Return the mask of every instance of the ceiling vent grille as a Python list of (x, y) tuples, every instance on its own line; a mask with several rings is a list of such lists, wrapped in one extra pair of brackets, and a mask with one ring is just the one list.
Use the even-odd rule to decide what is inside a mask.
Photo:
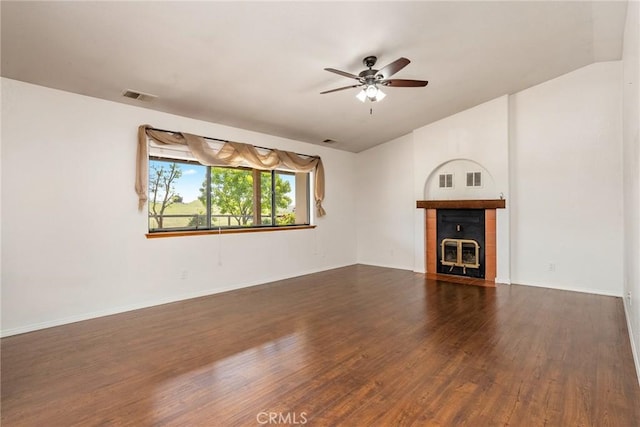
[(145, 93), (137, 91), (135, 91), (127, 89), (123, 92), (122, 96), (128, 98), (144, 102), (148, 102), (158, 97), (155, 95)]

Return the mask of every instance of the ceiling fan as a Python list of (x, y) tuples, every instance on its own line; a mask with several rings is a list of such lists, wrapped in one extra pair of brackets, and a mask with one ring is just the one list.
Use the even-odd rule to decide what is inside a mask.
[(403, 87), (423, 87), (427, 85), (429, 81), (402, 79), (390, 79), (390, 77), (405, 67), (410, 63), (409, 59), (402, 57), (380, 69), (380, 70), (373, 69), (378, 58), (374, 56), (368, 56), (363, 59), (363, 64), (368, 68), (357, 75), (331, 68), (325, 68), (325, 70), (339, 75), (357, 80), (357, 84), (321, 92), (323, 94), (339, 91), (352, 88), (362, 87), (362, 89), (356, 96), (360, 101), (364, 102), (368, 99), (372, 102), (380, 101), (386, 96), (378, 86)]

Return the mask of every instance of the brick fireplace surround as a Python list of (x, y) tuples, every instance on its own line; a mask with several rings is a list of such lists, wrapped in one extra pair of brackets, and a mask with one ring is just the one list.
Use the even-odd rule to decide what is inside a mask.
[[(496, 209), (505, 208), (505, 200), (501, 199), (490, 200), (428, 200), (417, 201), (416, 206), (425, 210), (425, 246), (427, 278), (465, 284), (495, 287), (496, 267)], [(485, 209), (485, 279), (470, 278), (459, 276), (435, 273), (437, 269), (437, 209)]]

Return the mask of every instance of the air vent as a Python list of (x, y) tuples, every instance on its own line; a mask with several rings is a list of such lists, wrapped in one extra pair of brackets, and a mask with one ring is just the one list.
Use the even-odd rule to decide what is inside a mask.
[(443, 174), (439, 174), (439, 188), (453, 188), (453, 174), (447, 173)]
[(482, 185), (481, 172), (467, 172), (466, 177), (466, 186), (469, 187), (481, 187)]
[(328, 144), (333, 144), (337, 142), (337, 141), (330, 139), (327, 139), (323, 140), (323, 143)]
[(156, 98), (158, 97), (155, 95), (145, 93), (137, 91), (129, 90), (128, 89), (123, 92), (124, 97), (144, 102), (148, 102)]

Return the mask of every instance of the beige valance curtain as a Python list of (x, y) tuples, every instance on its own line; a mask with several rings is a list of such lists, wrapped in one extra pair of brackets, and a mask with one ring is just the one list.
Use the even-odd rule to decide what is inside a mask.
[(139, 199), (138, 209), (142, 211), (147, 201), (148, 157), (148, 146), (147, 137), (160, 144), (187, 146), (190, 151), (201, 164), (212, 166), (227, 166), (231, 167), (246, 166), (258, 169), (269, 170), (284, 168), (298, 172), (315, 172), (314, 194), (317, 216), (320, 217), (326, 214), (322, 206), (325, 185), (323, 164), (320, 157), (304, 157), (292, 152), (270, 149), (268, 153), (262, 154), (252, 145), (234, 142), (225, 142), (219, 150), (211, 149), (203, 137), (185, 133), (177, 133), (155, 130), (149, 125), (140, 125), (138, 131), (137, 165), (135, 189)]

